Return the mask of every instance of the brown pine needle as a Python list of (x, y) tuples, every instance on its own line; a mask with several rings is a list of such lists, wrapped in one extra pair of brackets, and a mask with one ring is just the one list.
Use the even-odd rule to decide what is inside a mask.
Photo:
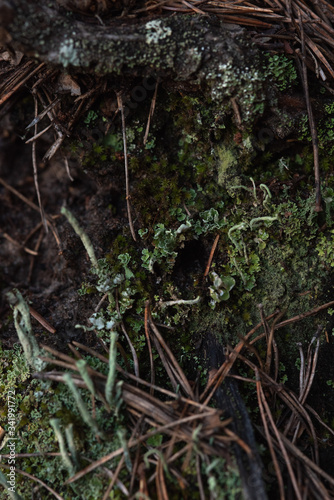
[(178, 382), (188, 396), (194, 400), (195, 400), (195, 397), (188, 380), (187, 379), (175, 357), (163, 338), (153, 321), (150, 315), (149, 322), (150, 326), (155, 336), (162, 347), (166, 353), (170, 361), (170, 365), (173, 370)]
[(29, 305), (29, 310), (31, 315), (45, 328), (51, 333), (54, 334), (56, 331), (56, 329), (51, 325), (48, 322), (43, 316), (30, 306)]
[(196, 470), (198, 486), (200, 496), (200, 500), (205, 500), (205, 493), (202, 479), (201, 470), (201, 458), (199, 454), (196, 454)]
[[(183, 423), (204, 418), (211, 415), (211, 412), (212, 411), (198, 415), (194, 415), (185, 418), (181, 420), (172, 421), (164, 425), (158, 427), (154, 430), (147, 433), (135, 439), (131, 439), (128, 443), (128, 449), (138, 445), (139, 443), (144, 442), (149, 438), (157, 434), (160, 434), (170, 429)], [(124, 453), (123, 446), (107, 455), (93, 462), (89, 465), (83, 469), (67, 480), (64, 484), (69, 484), (79, 479), (88, 473), (94, 470), (98, 467)]]
[(268, 374), (269, 374), (271, 365), (272, 355), (272, 349), (275, 343), (274, 335), (275, 327), (276, 323), (283, 317), (286, 311), (284, 311), (277, 315), (276, 317), (273, 321), (271, 327), (269, 335), (267, 341), (267, 354), (265, 366), (264, 371)]
[(150, 394), (153, 395), (154, 391), (153, 387), (155, 383), (155, 373), (153, 355), (148, 326), (149, 310), (149, 305), (150, 304), (146, 303), (145, 310), (144, 322), (145, 332), (149, 353), (150, 364), (151, 374), (150, 381), (151, 383)]
[(48, 233), (48, 225), (46, 219), (44, 210), (42, 205), (38, 181), (37, 165), (36, 158), (36, 142), (34, 141), (32, 145), (32, 155), (33, 171), (33, 175), (35, 186), (35, 188), (37, 196), (41, 218), (45, 232), (46, 233)]
[(210, 254), (206, 268), (204, 274), (204, 279), (207, 277), (208, 273), (209, 273), (213, 258), (219, 239), (219, 237), (221, 236), (217, 235), (212, 246)]
[(110, 494), (115, 484), (123, 466), (125, 460), (123, 455), (120, 460), (118, 464), (112, 479), (102, 499), (103, 500), (108, 500), (109, 497), (110, 499)]
[(334, 301), (330, 302), (322, 305), (315, 308), (310, 311), (300, 314), (282, 322), (278, 324), (276, 324), (275, 329), (276, 330), (279, 328), (281, 328), (293, 323), (301, 320), (308, 317), (316, 314), (321, 311), (330, 307), (334, 306)]
[(256, 367), (255, 373), (256, 377), (256, 385), (258, 402), (262, 421), (264, 428), (266, 439), (273, 462), (274, 467), (276, 475), (278, 482), (280, 494), (280, 499), (283, 500), (285, 499), (284, 489), (284, 485), (280, 469), (270, 434), (266, 417), (262, 398), (263, 392), (261, 387), (261, 383), (258, 371)]
[(157, 97), (158, 85), (159, 82), (157, 80), (154, 93), (151, 103), (148, 119), (145, 133), (143, 141), (144, 147), (146, 144), (149, 133), (150, 126), (151, 120), (153, 116), (155, 108), (156, 102)]
[[(42, 63), (24, 78), (21, 77), (19, 81), (14, 87), (7, 91), (7, 93), (1, 97), (0, 98), (0, 106), (24, 85), (32, 76), (42, 69), (45, 65), (45, 63)], [(31, 64), (34, 64), (30, 62), (32, 61), (27, 61)]]
[(305, 38), (303, 24), (301, 17), (301, 12), (299, 8), (298, 10), (299, 26), (301, 38), (302, 54), (302, 73), (303, 77), (302, 80), (307, 108), (310, 129), (312, 141), (314, 162), (314, 174), (315, 182), (316, 202), (315, 211), (318, 212), (322, 211), (321, 202), (321, 188), (320, 177), (319, 156), (318, 137), (311, 103), (309, 95), (309, 90), (307, 70), (306, 61), (306, 55)]
[(14, 245), (24, 250), (24, 251), (32, 256), (37, 256), (38, 254), (38, 252), (29, 248), (24, 245), (23, 245), (6, 233), (4, 232), (5, 233), (0, 233), (2, 236)]

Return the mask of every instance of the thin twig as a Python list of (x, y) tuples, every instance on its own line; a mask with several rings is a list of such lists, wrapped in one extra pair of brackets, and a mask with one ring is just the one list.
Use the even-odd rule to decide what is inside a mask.
[(151, 103), (147, 124), (143, 141), (144, 147), (146, 144), (149, 133), (150, 125), (150, 123), (154, 113), (156, 103), (158, 87), (159, 82), (157, 80), (154, 93)]
[(127, 210), (130, 229), (131, 234), (134, 241), (136, 241), (136, 237), (133, 225), (131, 213), (130, 199), (129, 186), (128, 160), (126, 135), (125, 122), (124, 109), (121, 95), (117, 92), (117, 98), (118, 108), (121, 114), (122, 127), (123, 141), (124, 154), (125, 172), (126, 192), (126, 196)]
[[(26, 130), (30, 129), (33, 126), (37, 125), (46, 115), (46, 114), (50, 115), (49, 114), (58, 103), (60, 100), (58, 97), (47, 106), (39, 113), (37, 115), (37, 110), (35, 106), (35, 118), (30, 122), (26, 128)], [(33, 94), (34, 98), (35, 101), (35, 94)], [(35, 136), (36, 134), (36, 128), (35, 130)], [(52, 122), (51, 125), (52, 127)]]
[(314, 164), (315, 189), (316, 195), (316, 202), (315, 211), (318, 212), (322, 211), (321, 202), (321, 189), (320, 178), (319, 155), (318, 139), (317, 132), (314, 119), (313, 111), (309, 95), (308, 77), (307, 72), (306, 60), (305, 39), (302, 19), (301, 18), (301, 12), (299, 8), (298, 10), (299, 26), (300, 30), (302, 51), (302, 72), (303, 76), (302, 81), (304, 89), (305, 97), (307, 108), (308, 115), (313, 148)]
[(32, 250), (24, 245), (20, 243), (13, 238), (5, 232), (3, 233), (0, 232), (0, 233), (3, 237), (14, 245), (24, 250), (24, 251), (32, 256), (37, 256), (38, 254), (39, 253), (35, 250)]
[(151, 383), (150, 394), (153, 395), (154, 391), (153, 387), (155, 383), (155, 373), (153, 356), (152, 349), (149, 332), (148, 326), (149, 310), (149, 305), (150, 304), (146, 303), (145, 308), (144, 325), (146, 338), (149, 352), (150, 366), (151, 373), (150, 380)]
[(330, 307), (334, 306), (334, 301), (330, 302), (322, 305), (315, 308), (310, 311), (301, 314), (293, 317), (278, 324), (276, 324), (275, 329), (276, 330), (279, 328), (281, 328), (293, 323), (297, 322), (308, 317), (316, 314), (321, 311)]
[(110, 499), (110, 494), (115, 484), (123, 466), (125, 460), (123, 455), (120, 460), (118, 464), (112, 479), (108, 487), (103, 496), (102, 500), (108, 500), (109, 497)]
[(67, 156), (65, 154), (63, 157), (65, 165), (65, 167), (67, 174), (69, 178), (73, 183), (74, 179), (71, 174), (70, 171), (70, 169)]
[[(288, 469), (291, 480), (296, 497), (298, 500), (302, 500), (302, 498), (291, 463), (289, 456), (282, 440), (279, 432), (274, 422), (271, 412), (261, 385), (260, 383), (257, 387), (258, 387), (260, 398), (262, 402), (272, 428), (275, 435), (279, 444), (282, 454), (284, 457), (285, 463)], [(259, 374), (257, 371), (257, 375), (259, 378)]]
[(280, 469), (277, 459), (272, 441), (270, 434), (266, 417), (263, 404), (262, 398), (261, 383), (259, 375), (257, 368), (255, 371), (256, 379), (256, 385), (258, 402), (262, 421), (264, 428), (266, 439), (273, 462), (276, 475), (278, 482), (280, 494), (280, 499), (284, 500), (285, 498), (283, 481)]
[(51, 128), (52, 128), (52, 123), (48, 125), (48, 126), (26, 141), (25, 143), (28, 144), (31, 142), (35, 141), (36, 139), (40, 137), (45, 133)]
[(100, 300), (96, 307), (95, 306), (94, 312), (98, 312), (103, 303), (108, 296), (109, 292), (106, 292)]
[(203, 278), (206, 278), (210, 270), (214, 254), (219, 240), (220, 235), (218, 234), (215, 239), (211, 249), (210, 254), (206, 268), (204, 273)]
[(51, 333), (54, 334), (56, 331), (56, 329), (46, 321), (44, 317), (34, 309), (30, 306), (29, 305), (29, 310), (31, 315), (45, 328)]
[[(130, 348), (133, 360), (134, 366), (135, 375), (139, 378), (140, 377), (139, 368), (139, 364), (137, 354), (135, 349), (127, 332), (123, 321), (121, 321), (121, 328)], [(118, 297), (116, 297), (116, 309), (119, 315), (120, 315)]]

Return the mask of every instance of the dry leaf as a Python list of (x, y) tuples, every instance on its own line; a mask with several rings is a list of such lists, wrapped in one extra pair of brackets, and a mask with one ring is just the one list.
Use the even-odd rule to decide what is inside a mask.
[(69, 92), (74, 96), (79, 96), (81, 95), (81, 91), (80, 87), (77, 83), (69, 74), (65, 73), (61, 73), (61, 74), (58, 79), (57, 86), (57, 91), (60, 92), (65, 92), (63, 93)]

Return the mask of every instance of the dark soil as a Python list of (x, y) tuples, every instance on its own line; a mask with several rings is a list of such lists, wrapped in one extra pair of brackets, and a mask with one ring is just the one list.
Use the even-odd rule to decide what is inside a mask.
[[(111, 216), (108, 206), (117, 193), (114, 186), (108, 183), (100, 187), (73, 162), (70, 166), (73, 183), (69, 178), (60, 154), (48, 164), (39, 161), (38, 177), (42, 203), (46, 214), (55, 217), (54, 226), (59, 236), (59, 246), (51, 230), (46, 233), (41, 227), (29, 238), (30, 233), (39, 225), (41, 220), (40, 213), (33, 209), (2, 185), (0, 185), (1, 213), (1, 241), (0, 245), (1, 265), (1, 311), (0, 316), (1, 340), (5, 348), (10, 348), (18, 339), (13, 325), (11, 312), (5, 293), (15, 287), (19, 289), (32, 307), (48, 321), (56, 330), (56, 334), (48, 333), (40, 323), (33, 319), (33, 329), (38, 341), (57, 348), (63, 348), (68, 341), (75, 340), (94, 346), (97, 342), (95, 334), (85, 333), (75, 328), (75, 324), (85, 324), (97, 304), (89, 297), (80, 297), (77, 292), (91, 267), (84, 248), (76, 235), (64, 217), (59, 215), (62, 206), (66, 205), (78, 219), (92, 240), (98, 258), (106, 253), (116, 227), (123, 222), (124, 212), (121, 206), (118, 214)], [(31, 145), (25, 145), (22, 140), (14, 135), (2, 142), (0, 161), (2, 179), (31, 201), (37, 203), (31, 156)], [(34, 250), (37, 240), (42, 237), (37, 257), (30, 255), (21, 247), (5, 238), (5, 234), (22, 245)], [(37, 147), (43, 149), (43, 143)]]

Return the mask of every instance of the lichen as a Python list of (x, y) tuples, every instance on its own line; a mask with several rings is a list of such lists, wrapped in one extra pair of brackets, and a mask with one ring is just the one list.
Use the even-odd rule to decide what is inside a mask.
[(67, 38), (60, 44), (59, 51), (59, 61), (65, 68), (69, 66), (70, 65), (77, 65), (79, 60), (78, 58), (79, 56), (78, 49), (75, 48), (73, 39), (69, 38)]
[(147, 22), (145, 26), (146, 32), (146, 42), (149, 46), (152, 42), (152, 44), (156, 44), (160, 42), (160, 40), (162, 40), (172, 35), (172, 31), (170, 27), (162, 25), (162, 21), (160, 20), (153, 20), (148, 22)]
[(220, 63), (215, 71), (208, 72), (206, 77), (208, 81), (212, 80), (211, 87), (211, 95), (214, 100), (220, 102), (224, 101), (229, 97), (236, 98), (241, 110), (242, 119), (244, 123), (254, 122), (255, 118), (264, 112), (265, 94), (263, 88), (263, 83), (265, 80), (265, 76), (260, 70), (255, 59), (253, 63), (243, 60), (230, 60), (225, 63)]
[(297, 83), (298, 78), (296, 68), (293, 60), (289, 59), (283, 54), (273, 54), (268, 53), (264, 54), (265, 60), (265, 64), (262, 66), (268, 75), (274, 82), (278, 86), (279, 90), (283, 91)]
[(238, 160), (238, 155), (237, 155), (234, 147), (229, 149), (229, 148), (223, 145), (221, 147), (217, 148), (217, 152), (219, 160), (217, 163), (218, 177), (218, 184), (223, 188), (227, 189), (229, 193), (235, 194), (235, 192), (229, 189), (231, 188), (233, 189), (235, 185), (241, 184), (241, 178), (237, 175), (241, 173), (240, 172)]

